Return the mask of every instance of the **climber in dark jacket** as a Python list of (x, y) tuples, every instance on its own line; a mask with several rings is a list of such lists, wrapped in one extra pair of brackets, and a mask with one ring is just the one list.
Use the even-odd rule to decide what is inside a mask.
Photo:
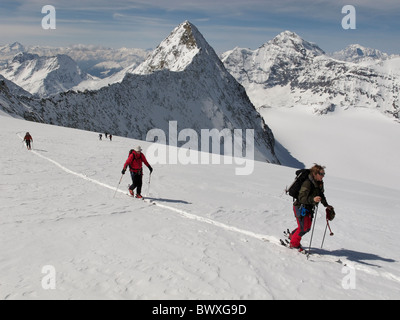
[(310, 169), (310, 173), (308, 177), (303, 183), (300, 189), (298, 199), (294, 202), (293, 207), (294, 212), (297, 222), (298, 227), (292, 231), (289, 237), (290, 239), (290, 247), (298, 249), (300, 251), (304, 250), (301, 245), (301, 240), (304, 235), (309, 232), (311, 228), (315, 210), (319, 203), (322, 203), (326, 207), (332, 208), (328, 203), (324, 194), (324, 186), (323, 179), (325, 175), (325, 167), (316, 164)]

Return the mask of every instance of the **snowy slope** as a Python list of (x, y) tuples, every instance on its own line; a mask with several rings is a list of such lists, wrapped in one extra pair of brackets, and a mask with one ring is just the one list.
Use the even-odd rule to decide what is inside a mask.
[(342, 178), (351, 179), (385, 187), (396, 188), (400, 187), (399, 153), (392, 143), (400, 138), (400, 127), (398, 122), (386, 117), (376, 110), (363, 109), (355, 110), (338, 110), (333, 114), (321, 116), (316, 116), (311, 109), (298, 108), (261, 108), (260, 112), (269, 122), (277, 141), (286, 146), (293, 156), (310, 166), (315, 162), (326, 165), (328, 171)]
[(29, 116), (29, 113), (32, 109), (26, 104), (22, 101), (25, 99), (30, 100), (31, 94), (20, 87), (16, 85), (12, 82), (6, 79), (0, 74), (0, 111), (6, 114), (11, 115), (17, 118), (23, 118), (31, 120)]
[(400, 57), (398, 56), (383, 61), (379, 61), (372, 65), (370, 66), (375, 69), (379, 72), (386, 73), (394, 77), (400, 77)]
[[(0, 116), (1, 162), (0, 242), (0, 299), (311, 299), (397, 299), (400, 291), (400, 258), (396, 236), (399, 227), (398, 202), (399, 186), (390, 188), (354, 180), (350, 176), (344, 179), (335, 175), (330, 165), (325, 178), (327, 200), (336, 207), (337, 217), (331, 224), (335, 236), (326, 238), (323, 251), (319, 249), (325, 225), (322, 216), (318, 215), (313, 245), (318, 255), (307, 257), (277, 245), (283, 229), (295, 227), (290, 200), (282, 191), (293, 178), (294, 169), (265, 163), (256, 163), (254, 174), (247, 176), (235, 176), (235, 165), (175, 165), (157, 164), (149, 154), (149, 144), (115, 136), (113, 142), (99, 141), (95, 133), (40, 124)], [(143, 146), (154, 168), (149, 191), (147, 168), (145, 172), (143, 193), (155, 204), (130, 198), (124, 194), (130, 179), (125, 175), (118, 193), (113, 197), (128, 150), (139, 143)], [(55, 290), (44, 290), (41, 283), (47, 275), (45, 265), (55, 269)], [(19, 139), (29, 130), (34, 138), (34, 151), (28, 152)], [(398, 167), (382, 166), (382, 173), (389, 181)], [(362, 151), (369, 158), (383, 162), (385, 154)], [(387, 123), (383, 123), (374, 129), (380, 131)], [(302, 244), (307, 245), (310, 238), (308, 234)], [(349, 135), (358, 133), (350, 128)]]

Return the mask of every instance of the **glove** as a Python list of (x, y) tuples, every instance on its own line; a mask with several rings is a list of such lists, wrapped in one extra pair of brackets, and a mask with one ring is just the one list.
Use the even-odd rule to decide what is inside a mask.
[(124, 175), (126, 171), (126, 169), (124, 168), (121, 173), (123, 174), (121, 175)]
[(153, 168), (151, 166), (149, 167), (150, 173), (151, 174), (153, 172)]
[(326, 219), (330, 221), (332, 221), (335, 217), (335, 212), (333, 207), (332, 206), (328, 206), (326, 209)]

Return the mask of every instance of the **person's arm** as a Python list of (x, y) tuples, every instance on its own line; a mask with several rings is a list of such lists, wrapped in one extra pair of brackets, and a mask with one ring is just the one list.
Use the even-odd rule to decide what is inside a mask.
[(141, 154), (142, 160), (149, 169), (151, 174), (153, 172), (153, 168), (151, 166), (148, 162), (144, 154), (142, 152)]
[(124, 165), (122, 172), (122, 174), (125, 174), (127, 168), (132, 162), (133, 158), (133, 154), (134, 153), (130, 154)]

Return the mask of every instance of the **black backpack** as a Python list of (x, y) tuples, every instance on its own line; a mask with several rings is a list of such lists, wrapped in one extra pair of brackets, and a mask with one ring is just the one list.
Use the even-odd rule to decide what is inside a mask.
[(286, 194), (289, 194), (292, 198), (297, 199), (298, 199), (299, 194), (301, 186), (308, 177), (310, 173), (310, 170), (308, 169), (301, 169), (296, 171), (296, 177), (293, 183), (285, 190)]

